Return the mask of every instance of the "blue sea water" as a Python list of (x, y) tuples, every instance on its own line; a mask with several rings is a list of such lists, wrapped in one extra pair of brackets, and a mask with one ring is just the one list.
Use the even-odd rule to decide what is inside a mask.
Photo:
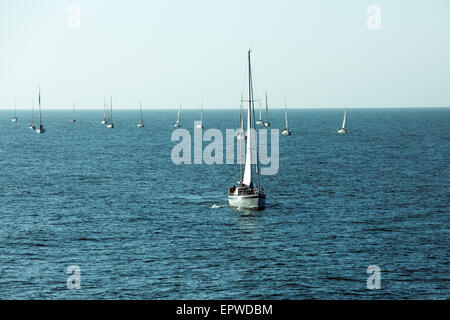
[[(101, 111), (78, 111), (76, 123), (70, 123), (71, 111), (43, 111), (46, 134), (38, 135), (28, 128), (30, 111), (18, 111), (19, 122), (12, 124), (10, 111), (0, 111), (0, 299), (448, 299), (450, 295), (449, 235), (450, 160), (450, 109), (348, 109), (348, 135), (337, 135), (337, 129), (342, 121), (343, 109), (289, 110), (291, 137), (280, 136), (280, 164), (278, 175), (260, 177), (267, 194), (267, 209), (256, 212), (243, 212), (227, 207), (227, 190), (239, 177), (238, 165), (174, 165), (170, 156), (175, 143), (170, 140), (177, 111), (144, 111), (145, 128), (137, 129), (138, 111), (115, 111), (115, 129), (111, 130), (100, 124)], [(232, 129), (238, 122), (239, 110), (205, 110), (204, 128)], [(367, 268), (376, 264), (381, 270), (381, 290), (370, 290), (366, 288)], [(71, 264), (81, 268), (81, 289), (68, 290), (66, 283), (69, 276), (66, 271)], [(182, 111), (182, 126), (193, 132), (193, 121), (199, 118), (199, 111)], [(271, 110), (272, 128), (283, 128), (283, 110)]]

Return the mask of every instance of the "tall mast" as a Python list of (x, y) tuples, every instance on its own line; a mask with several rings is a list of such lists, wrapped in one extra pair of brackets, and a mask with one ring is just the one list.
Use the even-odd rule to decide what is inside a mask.
[(200, 120), (202, 124), (203, 121), (203, 108), (204, 106), (203, 105), (204, 103), (202, 98), (201, 109), (201, 115)]
[(111, 94), (110, 101), (110, 121), (112, 124), (112, 96)]
[(40, 124), (40, 128), (42, 127), (42, 123), (41, 108), (41, 100), (40, 85), (39, 87), (39, 94), (38, 98), (39, 104), (39, 114)]
[(241, 139), (239, 139), (239, 154), (240, 172), (240, 181), (243, 181), (242, 160), (243, 149), (245, 138), (244, 126), (243, 119), (243, 95), (241, 92), (240, 112), (240, 127), (239, 125), (240, 132), (239, 132)]
[(140, 122), (143, 123), (143, 117), (142, 108), (142, 104), (140, 100)]
[(287, 108), (286, 97), (284, 98), (285, 108), (285, 119), (286, 129), (288, 129), (288, 123), (287, 112)]
[(75, 100), (73, 100), (73, 115), (72, 117), (74, 120), (75, 116)]
[(32, 99), (32, 124), (34, 124), (34, 99)]
[(179, 124), (180, 120), (181, 106), (181, 105), (180, 103), (178, 112), (177, 117), (177, 121)]
[(267, 90), (265, 93), (266, 108), (266, 119), (267, 123), (269, 121), (268, 114), (268, 105), (267, 94)]
[[(249, 93), (248, 107), (247, 126), (247, 144), (246, 157), (245, 168), (244, 173), (243, 184), (248, 186), (252, 185), (252, 137), (251, 133), (252, 125), (255, 126), (254, 121), (255, 116), (254, 111), (254, 102), (252, 81), (251, 64), (251, 57), (250, 59), (251, 50), (249, 50), (248, 53), (249, 82)], [(257, 177), (257, 184), (259, 189), (259, 172), (258, 161), (259, 163), (257, 148), (256, 149), (256, 166), (255, 166)]]

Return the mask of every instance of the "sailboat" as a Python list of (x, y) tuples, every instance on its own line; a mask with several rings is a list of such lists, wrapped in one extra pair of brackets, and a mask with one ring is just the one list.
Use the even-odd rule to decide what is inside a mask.
[(138, 128), (140, 128), (144, 127), (143, 119), (142, 106), (141, 101), (140, 103), (140, 117), (139, 121), (137, 125)]
[(266, 121), (263, 123), (265, 127), (269, 127), (270, 125), (268, 114), (268, 107), (267, 92), (265, 94), (266, 110)]
[(291, 132), (288, 127), (287, 109), (286, 97), (284, 101), (285, 103), (285, 127), (286, 128), (282, 129), (282, 135), (287, 136), (291, 135)]
[(32, 120), (30, 125), (29, 126), (30, 129), (35, 130), (36, 128), (34, 124), (34, 100), (32, 100), (32, 117), (31, 121)]
[(46, 130), (45, 129), (43, 126), (42, 122), (41, 105), (41, 101), (40, 86), (39, 88), (39, 94), (38, 98), (39, 106), (39, 121), (40, 123), (39, 128), (36, 129), (36, 133), (41, 134), (45, 133)]
[(76, 122), (75, 113), (75, 101), (73, 101), (73, 113), (72, 117), (71, 122)]
[(14, 115), (11, 121), (13, 122), (17, 122), (18, 120), (17, 116), (16, 115), (16, 101), (14, 101)]
[(256, 122), (256, 124), (260, 125), (263, 124), (262, 117), (262, 111), (261, 100), (259, 100), (259, 118)]
[[(253, 89), (251, 67), (251, 61), (250, 56), (251, 52), (249, 49), (248, 53), (249, 87), (249, 93), (247, 117), (247, 128), (246, 151), (245, 166), (243, 174), (237, 184), (228, 190), (228, 199), (230, 206), (242, 209), (248, 209), (257, 210), (264, 209), (265, 205), (265, 197), (264, 189), (260, 187), (258, 147), (257, 137), (255, 134), (255, 141), (252, 140), (251, 130), (254, 126), (254, 108)], [(252, 174), (252, 147), (256, 152), (256, 163), (255, 168), (256, 182)]]
[(181, 106), (180, 104), (177, 116), (177, 119), (173, 126), (175, 127), (179, 127), (181, 126), (180, 121)]
[(102, 118), (101, 121), (102, 124), (106, 124), (107, 123), (106, 110), (106, 98), (104, 95), (104, 113)]
[(347, 116), (347, 108), (346, 108), (344, 113), (344, 117), (342, 125), (342, 127), (338, 129), (338, 133), (341, 134), (345, 134), (347, 133), (347, 129), (345, 128)]
[(202, 102), (201, 107), (200, 122), (196, 124), (196, 128), (201, 129), (203, 129), (203, 107), (204, 109), (203, 103), (203, 99)]
[(107, 126), (107, 128), (114, 128), (114, 126), (112, 118), (112, 97), (111, 95), (110, 106), (110, 115), (109, 120)]

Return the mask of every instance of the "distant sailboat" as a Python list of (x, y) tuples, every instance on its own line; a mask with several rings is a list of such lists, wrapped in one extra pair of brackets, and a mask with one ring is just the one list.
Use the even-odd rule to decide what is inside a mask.
[(271, 126), (270, 125), (268, 113), (268, 107), (267, 92), (265, 94), (266, 110), (266, 121), (264, 122), (264, 126), (267, 127)]
[(36, 129), (36, 133), (41, 134), (45, 133), (46, 130), (45, 129), (43, 126), (42, 121), (41, 104), (41, 100), (40, 87), (39, 88), (39, 94), (38, 98), (39, 106), (39, 124), (40, 122), (39, 128)]
[(107, 128), (114, 128), (113, 120), (112, 115), (112, 97), (111, 95), (110, 106), (110, 113), (109, 120), (107, 126)]
[(34, 124), (34, 100), (32, 100), (32, 115), (31, 124), (29, 126), (30, 129), (35, 130), (36, 128)]
[(75, 113), (75, 101), (73, 101), (73, 113), (72, 117), (71, 122), (76, 122)]
[(344, 113), (344, 117), (342, 125), (342, 127), (338, 129), (338, 133), (341, 134), (345, 134), (347, 133), (347, 129), (345, 128), (346, 124), (347, 116), (347, 108), (346, 108)]
[(262, 117), (262, 110), (261, 101), (259, 98), (259, 118), (256, 122), (256, 124), (260, 125), (263, 124)]
[(17, 122), (18, 120), (17, 116), (16, 115), (16, 101), (14, 101), (14, 116), (13, 116), (11, 121), (13, 122)]
[(201, 129), (203, 128), (203, 111), (204, 107), (203, 105), (203, 101), (202, 99), (201, 109), (200, 118), (200, 122), (196, 124), (196, 128)]
[(243, 140), (245, 139), (244, 122), (243, 105), (243, 98), (241, 93), (240, 113), (239, 129), (241, 129), (237, 135), (237, 139), (239, 140)]
[(180, 121), (181, 106), (180, 104), (177, 116), (177, 119), (173, 126), (175, 127), (179, 127), (181, 126)]
[[(255, 135), (256, 141), (252, 140), (251, 130), (253, 126), (255, 113), (254, 108), (253, 89), (250, 56), (251, 52), (249, 49), (248, 53), (249, 87), (249, 93), (247, 117), (247, 127), (246, 150), (245, 166), (243, 174), (237, 186), (234, 186), (228, 190), (228, 199), (230, 206), (242, 209), (250, 209), (255, 210), (264, 209), (265, 205), (265, 198), (266, 198), (263, 187), (261, 188), (259, 176), (259, 168), (258, 145), (257, 136)], [(253, 181), (255, 177), (252, 177), (252, 155), (253, 149), (256, 153), (256, 163), (255, 167), (256, 181)]]
[(104, 113), (102, 118), (101, 121), (102, 124), (106, 124), (108, 119), (107, 120), (106, 113), (106, 98), (104, 95)]
[(140, 118), (138, 122), (137, 127), (140, 128), (144, 127), (143, 119), (142, 106), (141, 101), (140, 104)]
[(285, 127), (286, 128), (282, 129), (282, 135), (287, 136), (291, 135), (291, 132), (288, 127), (287, 109), (286, 97), (285, 99)]

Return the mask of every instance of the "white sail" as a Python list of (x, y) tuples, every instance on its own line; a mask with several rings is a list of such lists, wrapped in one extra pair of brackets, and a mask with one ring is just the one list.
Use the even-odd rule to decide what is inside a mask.
[(347, 108), (346, 108), (344, 113), (344, 117), (342, 125), (342, 129), (345, 129), (346, 122), (347, 116)]
[(247, 123), (247, 128), (246, 137), (247, 141), (246, 146), (246, 154), (244, 174), (242, 183), (247, 186), (252, 185), (252, 136), (251, 132), (252, 126), (252, 105), (253, 101), (252, 82), (251, 66), (250, 59), (250, 55), (251, 51), (249, 50), (248, 54), (249, 74), (249, 95), (248, 100)]
[(180, 121), (181, 106), (180, 104), (179, 109), (177, 115), (177, 119), (176, 123), (179, 123)]
[(287, 111), (287, 107), (286, 98), (284, 99), (285, 105), (285, 128), (288, 129), (288, 124)]

